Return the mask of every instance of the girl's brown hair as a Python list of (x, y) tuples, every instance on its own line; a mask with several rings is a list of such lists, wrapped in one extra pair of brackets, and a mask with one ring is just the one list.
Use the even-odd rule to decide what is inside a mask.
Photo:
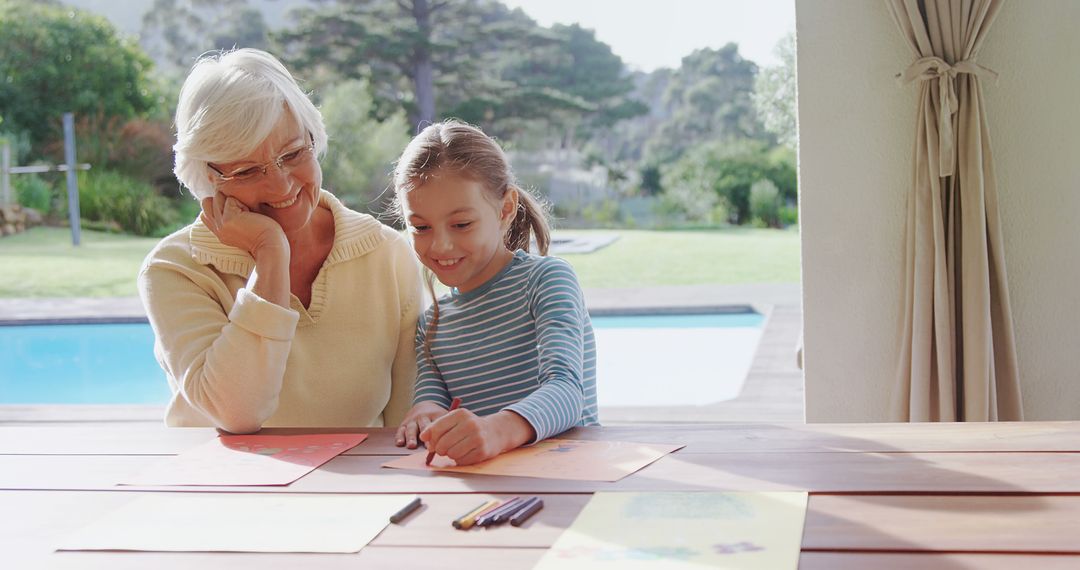
[[(409, 143), (398, 160), (394, 173), (394, 212), (403, 219), (403, 195), (422, 185), (441, 172), (452, 172), (481, 183), (495, 204), (501, 203), (508, 191), (516, 189), (518, 197), (518, 209), (504, 238), (504, 244), (511, 252), (520, 249), (528, 252), (534, 238), (540, 255), (547, 255), (550, 239), (550, 228), (547, 203), (518, 184), (505, 154), (497, 142), (474, 126), (453, 119), (427, 126)], [(439, 315), (437, 299), (433, 306), (433, 317), (426, 330), (425, 350), (429, 363), (437, 370), (430, 351), (431, 341), (435, 333)], [(427, 287), (434, 301), (434, 276), (427, 271)]]

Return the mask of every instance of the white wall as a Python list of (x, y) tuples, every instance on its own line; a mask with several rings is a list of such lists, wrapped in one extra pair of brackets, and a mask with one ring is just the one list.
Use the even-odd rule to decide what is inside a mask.
[[(807, 421), (879, 421), (886, 418), (898, 356), (907, 196), (910, 187), (917, 86), (898, 87), (893, 77), (913, 59), (883, 0), (797, 0), (801, 212)], [(1006, 3), (989, 33), (978, 62), (1000, 73), (999, 83), (984, 82), (996, 169), (1026, 419), (1080, 419), (1080, 215), (1080, 34), (1080, 3), (1073, 0), (1012, 1)]]

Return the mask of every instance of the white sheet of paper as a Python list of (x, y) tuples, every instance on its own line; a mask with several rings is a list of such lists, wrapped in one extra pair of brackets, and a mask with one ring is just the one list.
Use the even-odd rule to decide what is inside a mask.
[(807, 500), (807, 492), (681, 492), (629, 493), (600, 492), (595, 494), (573, 523), (546, 553), (534, 570), (701, 570), (705, 569), (744, 570), (794, 570), (798, 566)]
[(191, 552), (286, 552), (357, 553), (385, 528), (391, 515), (416, 497), (409, 495), (342, 495), (192, 493), (183, 492), (146, 495), (131, 501), (64, 539), (56, 550), (113, 550)]

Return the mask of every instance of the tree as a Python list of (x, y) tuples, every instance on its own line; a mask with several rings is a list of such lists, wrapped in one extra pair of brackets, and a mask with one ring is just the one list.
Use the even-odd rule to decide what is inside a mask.
[(394, 161), (408, 142), (409, 138), (404, 111), (400, 111), (380, 123), (371, 118), (373, 98), (367, 85), (360, 80), (350, 80), (336, 86), (325, 94), (321, 109), (331, 140), (327, 154), (323, 160), (324, 186), (331, 190), (349, 206), (361, 211), (367, 210), (379, 214), (383, 213)]
[(322, 8), (304, 8), (294, 12), (298, 21), (292, 30), (280, 33), (274, 38), (284, 46), (287, 59), (298, 68), (327, 68), (339, 79), (363, 79), (373, 86), (376, 95), (374, 111), (380, 118), (391, 115), (398, 107), (408, 111), (411, 126), (435, 120), (435, 80), (436, 68), (450, 63), (436, 57), (438, 51), (454, 47), (434, 36), (432, 14), (452, 11), (449, 2), (431, 3), (427, 0), (370, 0), (357, 2), (340, 0)]
[(610, 46), (596, 39), (594, 31), (575, 24), (569, 25), (556, 24), (550, 29), (554, 40), (531, 52), (514, 54), (501, 75), (503, 79), (513, 82), (522, 88), (547, 89), (563, 93), (584, 103), (575, 108), (590, 127), (610, 127), (619, 121), (646, 113), (648, 109), (644, 104), (630, 97), (635, 88), (633, 75), (627, 73), (622, 59), (613, 53)]
[(518, 131), (524, 122), (545, 121), (563, 129), (587, 119), (609, 124), (622, 116), (643, 110), (622, 98), (632, 89), (632, 84), (623, 74), (623, 62), (589, 31), (576, 26), (558, 26), (550, 30), (539, 26), (522, 12), (491, 0), (469, 0), (434, 2), (430, 0), (368, 0), (360, 2), (339, 1), (323, 9), (307, 9), (297, 12), (298, 26), (277, 36), (289, 61), (300, 69), (323, 69), (321, 75), (342, 79), (366, 79), (375, 93), (375, 116), (382, 119), (402, 107), (408, 114), (411, 127), (437, 120), (441, 116), (453, 116), (479, 125), (492, 134), (508, 135)]
[(120, 36), (104, 18), (66, 7), (28, 2), (0, 0), (0, 79), (0, 113), (5, 117), (5, 129), (14, 132), (26, 132), (35, 146), (60, 138), (62, 113), (71, 111), (77, 114), (127, 118), (146, 115), (155, 109), (157, 100), (148, 76), (153, 64), (136, 44)]
[[(701, 204), (722, 204), (726, 209), (730, 221), (739, 225), (751, 220), (750, 192), (752, 186), (760, 180), (769, 180), (775, 185), (782, 201), (794, 200), (796, 193), (796, 171), (791, 151), (780, 147), (770, 151), (762, 141), (745, 140), (737, 142), (713, 142), (689, 150), (676, 162), (661, 167), (661, 184), (669, 201), (680, 205), (691, 220), (705, 212), (701, 211)], [(715, 198), (708, 198), (708, 192), (715, 193)]]
[(796, 67), (796, 48), (794, 31), (781, 39), (774, 48), (774, 52), (781, 61), (779, 65), (767, 67), (757, 76), (754, 95), (754, 104), (758, 114), (762, 119), (765, 129), (776, 135), (778, 142), (796, 150), (798, 144), (796, 112), (797, 106), (796, 92), (797, 88)]
[(143, 46), (159, 62), (169, 75), (181, 75), (187, 72), (199, 55), (214, 50), (238, 48), (268, 49), (269, 45), (269, 28), (261, 11), (249, 5), (246, 0), (238, 0), (231, 2), (220, 2), (216, 0), (154, 0), (152, 5), (143, 16), (142, 35)]
[(647, 162), (655, 164), (667, 163), (681, 156), (685, 150), (709, 141), (747, 139), (762, 139), (764, 134), (753, 107), (752, 97), (757, 66), (752, 62), (742, 58), (735, 43), (730, 43), (719, 49), (701, 49), (683, 58), (680, 68), (673, 73), (663, 96), (668, 116), (647, 144), (645, 152)]

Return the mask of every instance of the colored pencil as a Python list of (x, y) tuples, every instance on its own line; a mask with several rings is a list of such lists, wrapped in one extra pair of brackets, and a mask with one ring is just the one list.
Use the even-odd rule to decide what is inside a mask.
[[(430, 465), (436, 453), (435, 452), (434, 447), (428, 450), (425, 462), (425, 465)], [(448, 411), (452, 411), (457, 410), (461, 403), (461, 398), (455, 397), (452, 401), (451, 405)]]
[(499, 501), (493, 499), (486, 502), (462, 516), (452, 522), (452, 527), (462, 530), (467, 530), (474, 525), (477, 516), (493, 506), (498, 505)]
[(504, 502), (494, 509), (482, 514), (476, 521), (476, 526), (484, 527), (501, 522), (500, 517), (516, 508), (523, 500), (519, 497), (514, 497)]
[(421, 501), (420, 497), (416, 497), (401, 509), (390, 517), (389, 521), (392, 523), (397, 524), (421, 506)]
[(529, 503), (529, 504), (516, 512), (510, 519), (510, 524), (516, 527), (522, 524), (534, 514), (543, 508), (543, 501), (536, 497), (532, 498)]

